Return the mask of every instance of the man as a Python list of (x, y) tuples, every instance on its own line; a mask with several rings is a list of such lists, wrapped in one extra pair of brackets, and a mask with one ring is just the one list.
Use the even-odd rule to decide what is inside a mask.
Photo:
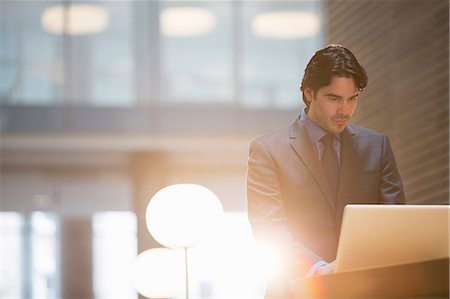
[(287, 298), (292, 296), (289, 287), (290, 280), (302, 275), (313, 275), (333, 272), (344, 206), (350, 203), (384, 203), (388, 204), (405, 203), (402, 183), (390, 144), (386, 136), (377, 132), (350, 124), (349, 120), (356, 108), (360, 92), (366, 87), (368, 79), (365, 71), (353, 54), (346, 48), (340, 45), (330, 45), (315, 53), (307, 65), (301, 85), (303, 100), (306, 105), (300, 116), (290, 126), (254, 140), (250, 145), (248, 165), (247, 184), (248, 212), (254, 235), (257, 239), (274, 244), (282, 251), (286, 266), (280, 275), (271, 281), (266, 291), (266, 297)]

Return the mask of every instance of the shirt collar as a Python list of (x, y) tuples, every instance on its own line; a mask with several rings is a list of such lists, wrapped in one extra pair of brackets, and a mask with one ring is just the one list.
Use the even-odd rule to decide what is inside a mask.
[[(306, 113), (306, 106), (302, 111), (299, 119), (300, 123), (303, 127), (309, 136), (312, 143), (313, 144), (317, 144), (320, 140), (321, 138), (327, 134), (329, 134), (329, 132), (325, 130), (311, 120), (309, 118)], [(337, 139), (340, 143), (340, 134), (333, 134)]]

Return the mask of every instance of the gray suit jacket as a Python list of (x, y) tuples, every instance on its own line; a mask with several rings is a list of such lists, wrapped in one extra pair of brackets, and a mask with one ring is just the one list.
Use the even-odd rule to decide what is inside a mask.
[(247, 194), (249, 219), (256, 238), (275, 243), (284, 250), (284, 256), (288, 262), (288, 269), (283, 269), (284, 275), (277, 283), (285, 284), (294, 277), (305, 274), (311, 265), (320, 260), (331, 261), (335, 260), (344, 206), (350, 203), (385, 203), (390, 204), (405, 203), (402, 183), (390, 144), (386, 136), (380, 133), (353, 125), (348, 125), (341, 135), (341, 150), (339, 182), (337, 200), (333, 199), (325, 174), (308, 135), (296, 119), (290, 126), (254, 140), (250, 145), (247, 178)]

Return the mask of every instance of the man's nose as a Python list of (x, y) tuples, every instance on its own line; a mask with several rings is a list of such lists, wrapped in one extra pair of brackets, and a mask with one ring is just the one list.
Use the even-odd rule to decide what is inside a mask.
[(343, 100), (339, 102), (338, 108), (338, 112), (339, 114), (348, 115), (350, 111), (350, 103), (348, 101), (344, 100)]

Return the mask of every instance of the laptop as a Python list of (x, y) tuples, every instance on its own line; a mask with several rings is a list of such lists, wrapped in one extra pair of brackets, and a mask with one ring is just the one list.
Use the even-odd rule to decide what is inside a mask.
[(419, 262), (449, 257), (449, 224), (450, 206), (446, 205), (367, 205), (347, 205), (344, 210), (343, 220), (336, 259), (336, 272), (341, 272)]

